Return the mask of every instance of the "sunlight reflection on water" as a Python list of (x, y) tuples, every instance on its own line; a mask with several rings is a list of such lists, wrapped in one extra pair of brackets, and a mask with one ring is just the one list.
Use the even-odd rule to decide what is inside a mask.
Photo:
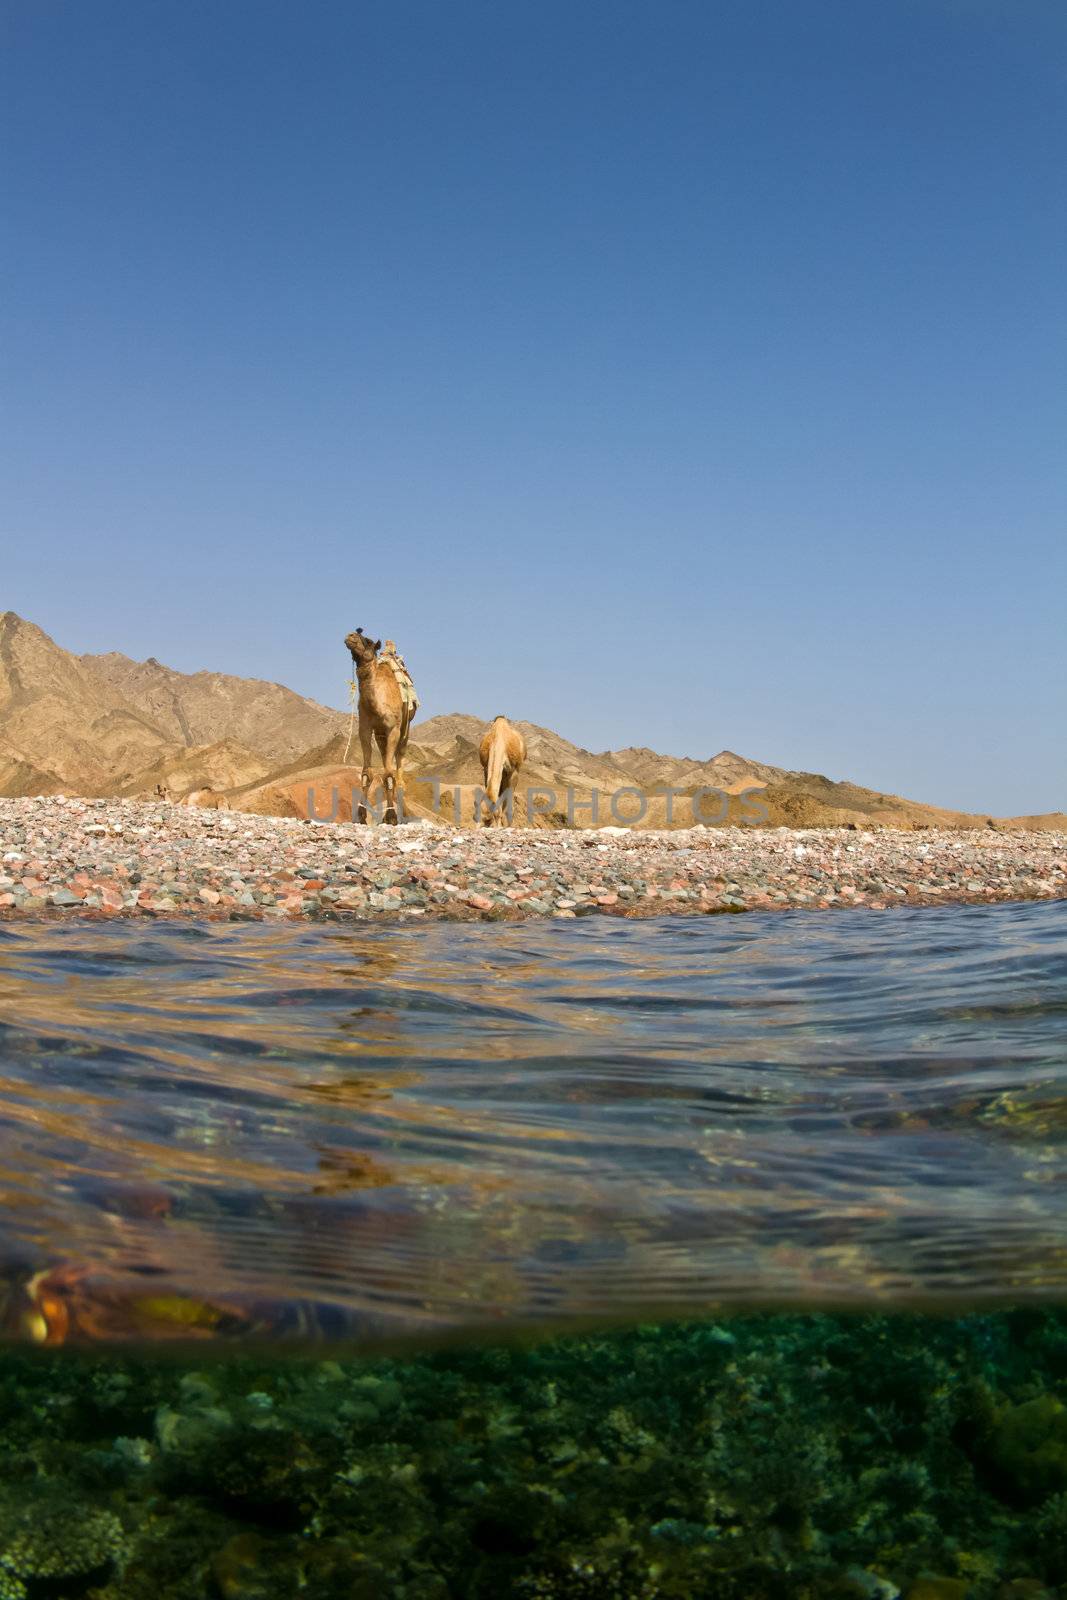
[(7, 923), (0, 927), (0, 1240), (8, 1336), (111, 1339), (247, 1333), (379, 1335), (698, 1311), (729, 1304), (980, 1303), (991, 1297), (1058, 1297), (1067, 1283), (1067, 1099), (1067, 907), (1055, 904), (628, 922), (603, 920), (502, 926)]

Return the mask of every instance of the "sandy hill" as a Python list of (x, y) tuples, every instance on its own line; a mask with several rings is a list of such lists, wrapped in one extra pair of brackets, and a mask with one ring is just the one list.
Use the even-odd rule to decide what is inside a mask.
[(458, 739), (477, 744), (486, 724), (477, 717), (460, 713), (452, 713), (429, 718), (417, 723), (417, 733), (412, 733), (422, 748), (436, 750), (446, 749)]
[(646, 748), (630, 748), (611, 753), (619, 767), (631, 774), (630, 781), (649, 789), (668, 784), (691, 792), (703, 786), (719, 788), (731, 793), (777, 781), (787, 776), (783, 769), (748, 759), (725, 750), (706, 760), (665, 756)]
[(272, 769), (272, 762), (231, 739), (223, 739), (211, 744), (171, 750), (161, 757), (116, 785), (111, 792), (124, 797), (153, 794), (160, 785), (173, 795), (180, 796), (200, 787), (227, 791), (242, 786), (248, 786), (265, 777)]
[(161, 754), (162, 734), (119, 691), (91, 672), (74, 656), (58, 647), (43, 631), (9, 611), (0, 615), (0, 770), (5, 792), (51, 792), (64, 787), (94, 793), (144, 767)]
[(38, 627), (8, 610), (0, 616), (0, 793), (8, 795), (66, 791), (93, 794), (138, 794), (165, 782), (176, 794), (200, 787), (227, 787), (247, 783), (331, 736), (346, 724), (345, 717), (280, 685), (211, 672), (183, 674), (154, 661), (136, 662), (118, 653), (78, 656), (64, 650)]
[[(275, 683), (206, 671), (184, 674), (151, 658), (140, 663), (118, 653), (78, 656), (64, 650), (37, 626), (9, 611), (0, 615), (0, 795), (27, 795), (59, 792), (137, 796), (164, 784), (175, 799), (201, 788), (223, 791), (232, 807), (281, 815), (306, 815), (308, 790), (313, 789), (320, 813), (329, 814), (333, 788), (338, 790), (338, 815), (347, 816), (361, 761), (358, 740), (350, 741), (350, 718)], [(570, 788), (579, 824), (590, 821), (589, 798), (595, 789), (601, 793), (600, 823), (612, 821), (608, 801), (615, 790), (671, 788), (691, 796), (700, 788), (717, 788), (732, 797), (718, 820), (747, 820), (740, 791), (758, 787), (772, 826), (974, 826), (988, 819), (952, 812), (808, 773), (787, 771), (724, 749), (711, 757), (672, 757), (641, 746), (594, 753), (539, 725), (519, 720), (528, 748), (515, 819), (526, 822), (525, 790), (537, 787), (556, 791), (558, 811), (536, 819), (537, 826), (560, 826)], [(415, 815), (434, 816), (432, 778), (449, 794), (458, 788), (462, 819), (469, 820), (481, 772), (477, 749), (486, 723), (465, 713), (451, 713), (415, 723), (407, 755), (408, 809)], [(686, 824), (692, 807), (652, 796), (643, 827)], [(1011, 825), (1034, 828), (1067, 827), (1067, 818), (1061, 813), (1009, 820)]]
[(329, 737), (341, 727), (345, 717), (279, 684), (206, 671), (185, 675), (150, 658), (140, 663), (118, 653), (74, 657), (91, 680), (116, 697), (159, 732), (167, 742), (186, 747), (213, 745), (224, 739), (233, 739), (265, 757), (278, 760), (290, 757)]

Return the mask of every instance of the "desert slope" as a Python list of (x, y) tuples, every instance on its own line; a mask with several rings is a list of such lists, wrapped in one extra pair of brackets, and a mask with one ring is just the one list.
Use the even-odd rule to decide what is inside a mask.
[(53, 793), (58, 786), (95, 794), (148, 762), (158, 753), (162, 740), (161, 732), (115, 689), (95, 676), (74, 656), (58, 647), (42, 630), (7, 611), (0, 616), (0, 768), (6, 793), (27, 782), (29, 773), (40, 774), (40, 790)]
[(61, 648), (36, 625), (9, 611), (0, 614), (0, 795), (66, 792), (91, 795), (137, 794), (165, 782), (177, 795), (203, 786), (226, 787), (246, 783), (337, 733), (346, 723), (345, 717), (280, 685), (213, 672), (182, 674), (152, 659), (138, 663), (118, 653), (78, 656)]
[(320, 705), (279, 684), (206, 671), (185, 675), (151, 658), (141, 663), (115, 652), (101, 655), (84, 655), (76, 658), (90, 679), (152, 725), (168, 743), (189, 747), (214, 745), (225, 739), (234, 740), (270, 760), (286, 759), (331, 736), (344, 722), (343, 714)]

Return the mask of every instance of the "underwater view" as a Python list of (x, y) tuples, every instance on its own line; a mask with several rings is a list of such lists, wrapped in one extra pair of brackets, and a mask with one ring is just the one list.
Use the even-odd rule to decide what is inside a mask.
[(0, 1434), (0, 1597), (505, 1597), (908, 1597), (912, 1600), (1041, 1600), (1067, 1582), (1067, 1051), (1067, 909), (1063, 903), (864, 912), (483, 926), (8, 923), (0, 927), (0, 1116), (2, 1123)]

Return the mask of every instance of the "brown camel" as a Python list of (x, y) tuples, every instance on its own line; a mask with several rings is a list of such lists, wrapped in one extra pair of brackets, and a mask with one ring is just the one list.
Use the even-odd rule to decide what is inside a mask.
[[(384, 823), (398, 823), (397, 795), (403, 796), (402, 760), (407, 746), (410, 726), (418, 703), (410, 677), (391, 643), (380, 659), (381, 640), (371, 641), (358, 627), (344, 639), (355, 665), (358, 688), (358, 725), (362, 756), (361, 790), (365, 801), (369, 798), (372, 773), (372, 743), (377, 742), (382, 761), (385, 796)], [(367, 823), (368, 811), (366, 803), (358, 805), (358, 822)]]
[(487, 729), (480, 743), (479, 754), (483, 770), (486, 794), (491, 806), (485, 819), (485, 826), (503, 826), (508, 817), (507, 804), (512, 783), (526, 757), (526, 746), (523, 736), (500, 714)]

